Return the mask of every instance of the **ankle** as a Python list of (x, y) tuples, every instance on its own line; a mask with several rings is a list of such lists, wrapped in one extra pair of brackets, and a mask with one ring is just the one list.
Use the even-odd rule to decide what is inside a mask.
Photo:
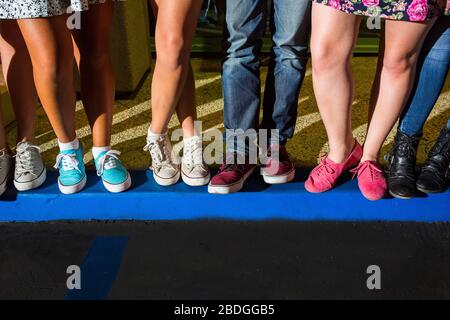
[(344, 145), (337, 146), (331, 147), (330, 145), (330, 151), (328, 155), (329, 159), (336, 163), (342, 163), (346, 161), (352, 152), (356, 144), (356, 140), (352, 139), (351, 141)]
[(93, 146), (92, 148), (92, 152), (94, 159), (97, 159), (100, 154), (104, 152), (107, 152), (111, 150), (111, 146), (105, 146), (99, 147)]
[(58, 140), (58, 145), (60, 149), (60, 151), (75, 150), (79, 149), (80, 145), (79, 141), (76, 137), (74, 140), (66, 142), (60, 142), (62, 141)]
[(361, 163), (367, 161), (376, 162), (377, 164), (378, 160), (378, 154), (374, 154), (364, 153), (360, 161)]

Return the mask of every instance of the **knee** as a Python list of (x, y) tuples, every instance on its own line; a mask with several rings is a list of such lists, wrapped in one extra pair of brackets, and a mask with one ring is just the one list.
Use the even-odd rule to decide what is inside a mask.
[(311, 46), (312, 69), (314, 74), (321, 74), (325, 72), (338, 66), (346, 66), (350, 57), (351, 53), (350, 54), (339, 49), (339, 45), (331, 40), (321, 40), (317, 41), (312, 41)]
[(418, 56), (414, 53), (387, 52), (386, 52), (383, 59), (383, 71), (388, 73), (392, 75), (400, 75), (411, 70), (415, 64)]
[(35, 71), (48, 83), (52, 83), (56, 85), (64, 82), (73, 77), (73, 70), (74, 64), (73, 59), (69, 56), (61, 56), (43, 55), (37, 63), (37, 67)]
[(160, 67), (163, 67), (171, 70), (175, 70), (186, 64), (189, 60), (189, 50), (186, 49), (185, 44), (185, 40), (182, 35), (178, 35), (170, 33), (160, 35), (156, 41), (157, 61)]
[(91, 46), (86, 50), (80, 50), (80, 60), (82, 64), (86, 66), (90, 69), (100, 69), (111, 62), (110, 57), (109, 48), (104, 46)]

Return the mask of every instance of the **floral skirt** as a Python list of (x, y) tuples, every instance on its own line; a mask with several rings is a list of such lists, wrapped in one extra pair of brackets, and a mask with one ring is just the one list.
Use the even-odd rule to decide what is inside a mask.
[(14, 19), (37, 18), (56, 16), (76, 12), (88, 10), (90, 4), (103, 3), (109, 0), (0, 0), (0, 19)]
[(347, 13), (367, 16), (378, 17), (395, 20), (422, 22), (435, 17), (445, 12), (445, 14), (450, 14), (450, 0), (312, 0), (318, 3), (323, 4)]

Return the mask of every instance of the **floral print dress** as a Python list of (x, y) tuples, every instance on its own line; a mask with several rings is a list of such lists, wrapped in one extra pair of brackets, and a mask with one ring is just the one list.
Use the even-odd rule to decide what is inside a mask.
[[(0, 0), (0, 19), (16, 19), (35, 18), (56, 16), (74, 12), (88, 10), (89, 4), (104, 3), (109, 0)], [(126, 1), (124, 0), (113, 0), (116, 1)]]
[(397, 20), (418, 22), (422, 22), (444, 13), (450, 16), (450, 0), (312, 0), (318, 3), (323, 4), (347, 13), (366, 16), (379, 17), (393, 20)]

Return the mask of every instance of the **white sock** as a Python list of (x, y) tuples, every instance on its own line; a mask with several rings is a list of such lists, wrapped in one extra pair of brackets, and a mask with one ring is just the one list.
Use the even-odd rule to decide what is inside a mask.
[(103, 147), (92, 147), (92, 152), (94, 159), (98, 159), (96, 158), (103, 152), (107, 152), (107, 151), (111, 150), (111, 146), (105, 146)]
[(158, 138), (162, 136), (166, 136), (167, 134), (167, 132), (162, 134), (152, 132), (151, 129), (151, 127), (149, 127), (147, 136), (147, 140), (150, 141), (154, 141), (158, 139)]
[(58, 140), (58, 144), (61, 151), (75, 150), (79, 149), (79, 141), (76, 137), (73, 141), (65, 143), (63, 143)]

